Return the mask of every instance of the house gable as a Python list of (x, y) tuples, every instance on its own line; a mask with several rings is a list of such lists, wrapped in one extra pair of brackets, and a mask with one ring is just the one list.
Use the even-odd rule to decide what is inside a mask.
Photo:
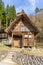
[[(17, 27), (20, 23), (21, 20), (24, 25), (25, 23), (25, 25), (29, 30), (34, 32), (35, 36), (39, 31), (38, 29), (34, 24), (33, 22), (32, 24), (32, 22), (27, 15), (23, 12), (19, 13), (21, 14), (18, 14), (16, 18), (10, 25), (6, 30), (7, 33), (9, 33), (13, 31), (15, 29), (19, 29)], [(18, 25), (18, 23), (19, 23), (19, 24)], [(16, 24), (17, 24), (17, 25), (16, 26)]]
[(18, 22), (18, 25), (17, 23), (15, 27), (14, 25), (14, 28), (12, 32), (25, 32), (23, 31), (31, 32), (29, 31), (33, 32), (34, 30), (30, 25), (30, 24), (23, 23), (26, 22), (21, 20)]

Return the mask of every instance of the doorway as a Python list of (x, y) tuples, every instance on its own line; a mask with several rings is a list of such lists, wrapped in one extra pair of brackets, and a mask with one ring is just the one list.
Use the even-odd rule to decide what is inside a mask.
[(22, 36), (15, 35), (13, 36), (14, 40), (14, 47), (22, 47)]

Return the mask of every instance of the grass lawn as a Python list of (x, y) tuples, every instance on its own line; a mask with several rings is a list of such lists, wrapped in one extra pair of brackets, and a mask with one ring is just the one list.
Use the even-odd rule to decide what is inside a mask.
[(0, 46), (0, 51), (3, 50), (9, 50), (10, 48), (10, 47), (3, 45), (4, 46)]
[(27, 49), (29, 48), (25, 49), (22, 50), (24, 54), (27, 54), (39, 56), (43, 56), (43, 48), (39, 48), (33, 49), (35, 48), (31, 49)]

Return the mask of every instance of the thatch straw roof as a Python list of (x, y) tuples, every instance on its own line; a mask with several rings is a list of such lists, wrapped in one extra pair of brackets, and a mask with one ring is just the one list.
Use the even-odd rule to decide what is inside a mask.
[(8, 33), (12, 32), (12, 30), (13, 30), (16, 23), (18, 23), (18, 22), (20, 19), (25, 20), (23, 19), (27, 20), (26, 24), (30, 24), (34, 29), (34, 34), (36, 35), (39, 31), (37, 27), (30, 19), (26, 14), (25, 12), (22, 12), (18, 13), (16, 18), (9, 26), (5, 31)]

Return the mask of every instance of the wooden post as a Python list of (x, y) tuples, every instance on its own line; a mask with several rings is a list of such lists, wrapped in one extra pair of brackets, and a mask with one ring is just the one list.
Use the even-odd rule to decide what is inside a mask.
[(23, 34), (22, 36), (22, 48), (23, 46)]
[(24, 34), (22, 34), (22, 47), (24, 47)]
[(12, 39), (13, 37), (13, 32), (12, 34)]
[[(14, 46), (14, 40), (11, 41), (13, 41), (12, 46), (13, 48)], [(13, 38), (13, 32), (12, 34), (12, 40)]]

